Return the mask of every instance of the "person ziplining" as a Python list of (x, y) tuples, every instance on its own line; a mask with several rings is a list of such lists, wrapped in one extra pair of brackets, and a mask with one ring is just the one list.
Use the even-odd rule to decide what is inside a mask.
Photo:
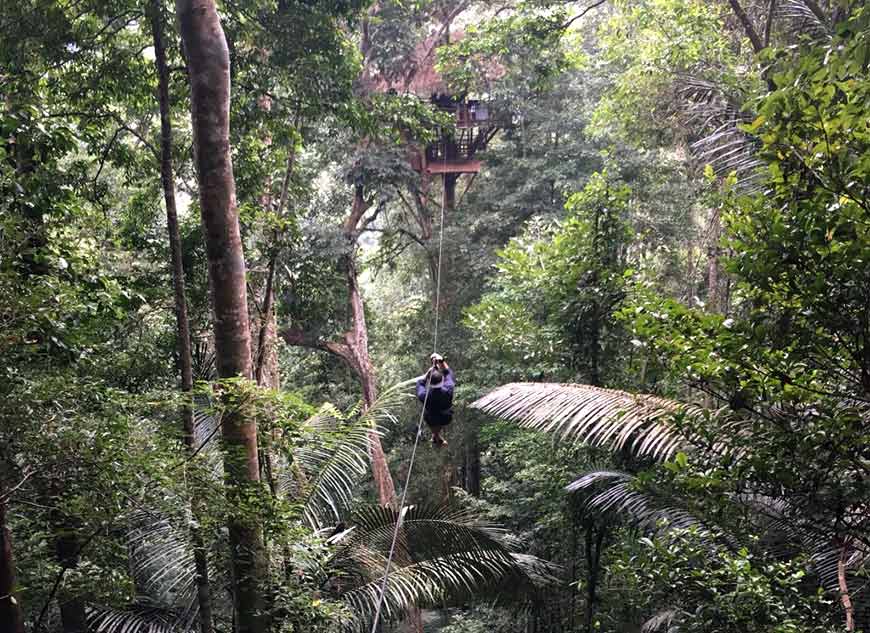
[(423, 405), (423, 418), (432, 433), (432, 441), (434, 446), (439, 447), (447, 445), (447, 441), (441, 436), (443, 429), (452, 422), (453, 412), (452, 408), (455, 383), (453, 372), (440, 354), (434, 353), (429, 357), (432, 364), (427, 373), (417, 379), (416, 387), (417, 397)]

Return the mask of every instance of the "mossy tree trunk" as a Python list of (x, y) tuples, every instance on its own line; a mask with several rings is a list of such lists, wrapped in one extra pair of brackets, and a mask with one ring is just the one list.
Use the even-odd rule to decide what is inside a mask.
[[(214, 0), (177, 0), (176, 5), (187, 62), (191, 94), (191, 110), (201, 215), (205, 237), (211, 295), (217, 372), (221, 379), (253, 379), (245, 266), (236, 201), (229, 136), (230, 78), (229, 52)], [(260, 494), (259, 467), (256, 421), (245, 406), (244, 396), (228, 386), (222, 423), (227, 492), (236, 511), (229, 521), (229, 531), (234, 589), (234, 603), (239, 633), (262, 633), (268, 629), (265, 598), (268, 573), (261, 525), (249, 506), (249, 500)]]

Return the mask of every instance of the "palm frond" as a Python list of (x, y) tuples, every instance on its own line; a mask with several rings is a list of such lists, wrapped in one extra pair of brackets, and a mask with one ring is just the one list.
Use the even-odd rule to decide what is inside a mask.
[(304, 518), (307, 524), (315, 530), (339, 521), (343, 511), (351, 506), (353, 489), (368, 470), (367, 459), (370, 430), (367, 419), (359, 418), (347, 424), (342, 424), (341, 414), (331, 405), (326, 404), (302, 426), (317, 431), (313, 439), (294, 450), (292, 463), (281, 469), (278, 479), (279, 491), (302, 504)]
[(382, 391), (374, 403), (362, 413), (362, 418), (367, 421), (371, 429), (385, 428), (397, 423), (396, 413), (408, 400), (413, 400), (415, 396), (410, 391), (410, 387), (415, 384), (415, 379), (410, 379), (396, 384)]
[[(399, 545), (408, 558), (412, 556), (418, 560), (431, 556), (442, 555), (447, 552), (460, 553), (464, 552), (507, 551), (515, 544), (509, 538), (506, 530), (492, 524), (480, 521), (472, 513), (438, 504), (405, 506), (401, 518), (401, 541)], [(362, 546), (367, 550), (386, 553), (390, 547), (399, 513), (394, 508), (377, 506), (363, 506), (356, 511), (353, 518), (354, 530), (344, 544), (352, 551)]]
[[(454, 553), (413, 563), (393, 569), (389, 576), (384, 597), (382, 613), (386, 619), (398, 619), (412, 607), (425, 608), (459, 605), (473, 599), (508, 600), (507, 596), (531, 595), (545, 577), (541, 572), (542, 562), (533, 563), (528, 556), (494, 551), (467, 553)], [(370, 581), (344, 593), (341, 598), (356, 615), (359, 623), (364, 629), (374, 616), (382, 585), (382, 578), (376, 577)], [(519, 606), (521, 602), (513, 602), (513, 606)]]
[(389, 618), (396, 618), (413, 606), (422, 607), (461, 603), (471, 598), (495, 598), (509, 595), (519, 601), (532, 596), (537, 588), (557, 581), (555, 567), (535, 557), (516, 553), (511, 549), (516, 545), (502, 528), (480, 521), (467, 512), (440, 505), (407, 506), (401, 513), (391, 508), (370, 506), (358, 509), (354, 516), (354, 525), (330, 540), (339, 548), (333, 566), (342, 572), (343, 586), (338, 593), (363, 624), (373, 616), (380, 593), (387, 558), (397, 521), (401, 520), (400, 536), (388, 581), (383, 613)]
[(716, 174), (723, 177), (735, 172), (738, 186), (745, 191), (756, 190), (760, 185), (760, 168), (763, 164), (756, 156), (758, 142), (742, 130), (742, 125), (751, 121), (753, 117), (744, 107), (748, 95), (728, 93), (734, 88), (724, 84), (693, 77), (681, 77), (678, 81), (678, 93), (683, 102), (683, 116), (698, 138), (690, 147), (695, 159), (702, 164), (709, 164)]
[(214, 415), (214, 412), (210, 410), (211, 403), (204, 398), (197, 397), (194, 401), (194, 450), (201, 452), (216, 453), (220, 447), (219, 436), (220, 433), (219, 428), (220, 423), (219, 416)]
[(680, 415), (699, 417), (705, 413), (702, 408), (650, 395), (637, 395), (622, 391), (577, 384), (535, 383), (513, 383), (497, 388), (470, 405), (496, 417), (516, 422), (525, 427), (556, 434), (572, 441), (619, 450), (627, 447), (639, 455), (663, 460), (671, 457), (691, 440), (671, 423), (673, 418)]
[[(796, 520), (800, 513), (796, 508), (792, 507), (786, 499), (757, 494), (744, 494), (735, 499), (751, 509), (763, 536), (762, 541), (773, 556), (785, 559), (793, 557), (797, 552), (805, 552), (809, 557), (811, 565), (822, 587), (829, 591), (835, 592), (839, 590), (838, 567), (842, 553), (842, 545), (836, 544), (829, 535), (834, 532), (829, 525), (819, 528), (817, 522)], [(864, 575), (870, 559), (865, 547), (856, 542), (848, 549), (845, 563), (849, 575)]]
[(302, 503), (304, 519), (314, 529), (322, 529), (325, 525), (339, 521), (352, 504), (354, 488), (368, 471), (368, 452), (372, 434), (380, 434), (384, 425), (396, 423), (395, 412), (409, 396), (407, 389), (409, 383), (405, 382), (385, 390), (371, 407), (360, 413), (356, 408), (344, 416), (333, 405), (327, 404), (303, 424), (303, 428), (311, 431), (315, 438), (293, 451), (292, 463), (283, 468), (278, 478), (280, 491)]
[(188, 530), (182, 527), (185, 517), (167, 518), (152, 512), (143, 512), (131, 518), (131, 526), (128, 532), (128, 545), (131, 569), (137, 588), (148, 600), (149, 604), (177, 614), (180, 622), (190, 627), (197, 616), (198, 608), (195, 580), (193, 551)]
[(186, 623), (183, 618), (173, 611), (145, 602), (141, 602), (124, 609), (118, 609), (95, 605), (88, 606), (86, 610), (86, 621), (88, 629), (91, 633), (187, 633), (193, 631), (193, 627)]
[(637, 482), (637, 478), (629, 473), (602, 470), (587, 473), (566, 487), (569, 492), (586, 492), (588, 496), (585, 502), (586, 508), (600, 514), (610, 513), (620, 516), (630, 524), (648, 530), (656, 530), (663, 526), (667, 529), (684, 529), (695, 528), (700, 535), (712, 536), (711, 532), (695, 517), (688, 512), (671, 504), (652, 493), (643, 491)]
[(777, 7), (777, 17), (791, 23), (791, 30), (794, 35), (805, 34), (817, 39), (822, 39), (831, 36), (831, 24), (817, 15), (804, 0), (780, 0)]
[(669, 608), (660, 611), (645, 621), (641, 627), (641, 633), (667, 633), (678, 628), (673, 626), (683, 612), (675, 608)]

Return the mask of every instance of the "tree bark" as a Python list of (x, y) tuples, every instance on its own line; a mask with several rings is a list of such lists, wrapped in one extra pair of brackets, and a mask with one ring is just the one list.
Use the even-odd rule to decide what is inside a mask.
[[(368, 350), (367, 326), (364, 311), (364, 305), (358, 283), (358, 278), (353, 253), (348, 253), (346, 264), (346, 272), (352, 321), (350, 331), (344, 336), (360, 380), (366, 409), (372, 406), (377, 398), (377, 387), (374, 369), (371, 363)], [(369, 435), (369, 448), (373, 477), (378, 493), (379, 503), (384, 506), (396, 504), (396, 491), (379, 435), (373, 430)]]
[[(150, 15), (155, 54), (155, 62), (158, 78), (158, 97), (161, 125), (160, 164), (161, 179), (166, 209), (177, 333), (177, 345), (181, 378), (181, 388), (185, 398), (182, 408), (182, 420), (184, 439), (187, 450), (191, 453), (196, 450), (195, 441), (194, 412), (189, 400), (193, 387), (192, 351), (180, 235), (176, 205), (174, 171), (172, 156), (172, 134), (169, 89), (169, 73), (163, 37), (162, 0), (150, 0)], [(207, 558), (203, 538), (199, 529), (194, 527), (190, 532), (193, 547), (200, 629), (202, 633), (212, 633), (212, 611)], [(196, 502), (191, 510), (197, 515)]]
[(587, 584), (587, 597), (584, 621), (584, 628), (587, 633), (594, 633), (594, 618), (598, 601), (597, 591), (599, 583), (601, 568), (600, 564), (602, 549), (604, 544), (605, 528), (596, 526), (590, 523), (587, 527), (585, 537), (586, 560), (588, 573)]
[(444, 174), (443, 179), (443, 198), (442, 203), (446, 212), (454, 210), (456, 201), (456, 186), (458, 179), (458, 175), (454, 174)]
[(258, 329), (255, 380), (258, 385), (274, 389), (279, 387), (279, 381), (276, 352), (274, 345), (277, 335), (275, 308), (274, 300), (275, 294), (275, 279), (277, 263), (277, 256), (272, 256), (269, 261), (264, 293), (263, 305)]
[[(87, 633), (87, 628), (84, 596), (76, 593), (61, 590), (58, 595), (58, 602), (63, 633)], [(72, 528), (64, 528), (59, 525), (55, 528), (56, 534), (55, 541), (56, 557), (63, 570), (74, 569), (78, 567), (80, 550), (78, 539), (75, 532)]]
[(0, 485), (0, 623), (4, 623), (2, 628), (10, 633), (24, 633), (24, 623), (20, 601), (16, 592), (16, 571), (11, 540), (11, 535), (6, 523), (6, 504), (3, 498), (4, 490)]
[[(187, 59), (191, 96), (191, 111), (202, 223), (204, 228), (213, 311), (216, 366), (220, 378), (253, 378), (246, 284), (246, 272), (238, 219), (229, 138), (230, 76), (228, 46), (213, 0), (175, 0)], [(264, 585), (268, 577), (261, 529), (255, 517), (240, 514), (230, 518), (229, 530), (234, 588), (234, 602), (239, 633), (263, 633), (268, 627)], [(259, 467), (256, 423), (236, 397), (234, 402), (229, 401), (222, 419), (225, 470), (229, 495), (239, 500), (259, 492)]]
[(847, 540), (844, 540), (838, 560), (838, 586), (840, 593), (840, 599), (845, 615), (845, 629), (850, 632), (855, 631), (854, 608), (847, 580), (847, 569), (846, 565), (848, 558), (849, 549)]
[(481, 492), (480, 483), (480, 450), (478, 434), (478, 429), (474, 427), (469, 434), (467, 439), (466, 450), (465, 488), (468, 493), (478, 498)]
[(708, 311), (712, 313), (717, 313), (721, 311), (722, 307), (722, 295), (720, 279), (720, 253), (721, 249), (720, 244), (722, 229), (719, 209), (713, 209), (711, 214), (710, 225), (710, 240), (708, 246), (708, 265), (707, 304)]
[[(370, 360), (368, 346), (368, 336), (363, 299), (359, 286), (354, 253), (358, 231), (367, 207), (362, 186), (358, 184), (355, 188), (351, 213), (345, 224), (345, 235), (349, 244), (349, 251), (345, 259), (349, 306), (351, 315), (351, 326), (344, 338), (352, 360), (351, 364), (360, 379), (366, 410), (377, 400), (377, 387), (374, 369)], [(373, 477), (378, 493), (379, 503), (384, 506), (395, 505), (396, 501), (395, 487), (378, 433), (372, 431), (369, 435), (369, 448)]]
[[(264, 317), (261, 321), (257, 339), (257, 352), (255, 368), (255, 380), (259, 385), (274, 388), (278, 388), (280, 382), (277, 353), (274, 346), (278, 336), (277, 325), (277, 316), (275, 312), (276, 276), (279, 251), (277, 247), (269, 258), (262, 311)], [(278, 216), (282, 216), (288, 205), (290, 182), (294, 170), (296, 155), (294, 140), (294, 145), (290, 148), (281, 188), (277, 211)], [(295, 126), (298, 130), (301, 118), (297, 116)], [(279, 237), (276, 230), (273, 237), (276, 241)]]
[(738, 0), (728, 0), (731, 7), (735, 15), (738, 19), (743, 27), (745, 32), (753, 47), (754, 52), (757, 53), (764, 49), (763, 43), (749, 17), (740, 4)]
[[(309, 337), (299, 330), (285, 329), (280, 332), (282, 339), (290, 345), (307, 347), (327, 351), (341, 358), (356, 374), (362, 389), (365, 409), (371, 407), (377, 398), (377, 388), (375, 372), (369, 357), (367, 328), (363, 300), (359, 286), (354, 253), (357, 237), (367, 209), (362, 185), (357, 185), (354, 190), (354, 196), (350, 214), (343, 224), (343, 230), (348, 243), (349, 252), (343, 258), (347, 286), (350, 317), (350, 326), (339, 341), (326, 341)], [(373, 430), (369, 436), (369, 452), (373, 477), (381, 506), (394, 505), (396, 501), (395, 487), (379, 436)]]
[[(753, 50), (756, 55), (762, 51), (766, 46), (765, 42), (769, 36), (765, 35), (765, 41), (763, 41), (748, 15), (740, 4), (738, 0), (728, 0), (731, 7), (736, 17), (743, 27), (746, 34), (752, 45)], [(769, 91), (773, 92), (777, 87), (769, 75), (769, 68), (762, 69), (762, 77), (767, 85)]]

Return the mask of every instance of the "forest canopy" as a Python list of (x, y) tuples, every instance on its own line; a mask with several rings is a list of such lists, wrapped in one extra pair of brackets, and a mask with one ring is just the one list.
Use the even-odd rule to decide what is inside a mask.
[(870, 15), (861, 0), (232, 0), (22, 0), (0, 4), (0, 628), (19, 633), (258, 633), (389, 631), (460, 633), (826, 633), (870, 630)]

